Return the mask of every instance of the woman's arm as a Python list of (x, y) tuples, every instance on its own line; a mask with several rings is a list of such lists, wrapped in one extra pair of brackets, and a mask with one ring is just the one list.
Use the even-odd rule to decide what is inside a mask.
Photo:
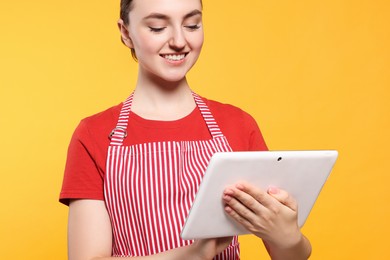
[(305, 259), (305, 260), (309, 258), (311, 253), (311, 245), (308, 239), (302, 234), (301, 234), (299, 239), (296, 244), (289, 246), (291, 247), (280, 247), (277, 245), (272, 245), (263, 240), (264, 243), (267, 250), (269, 254), (273, 260), (285, 260), (292, 259), (290, 260), (301, 259)]
[[(118, 259), (111, 256), (112, 250), (112, 232), (110, 220), (104, 202), (97, 200), (72, 200), (69, 206), (68, 241), (68, 248), (69, 260), (101, 260)], [(229, 238), (209, 239), (196, 241), (191, 245), (167, 251), (159, 254), (143, 257), (131, 257), (131, 259), (155, 259), (159, 260), (167, 259), (171, 260), (178, 259), (196, 260), (211, 259), (216, 255), (223, 251), (230, 243), (233, 238)]]
[(247, 183), (238, 183), (237, 185), (230, 187), (225, 190), (223, 199), (226, 204), (225, 211), (234, 219), (241, 224), (252, 233), (262, 239), (266, 247), (271, 258), (275, 260), (280, 259), (286, 260), (291, 259), (297, 260), (302, 259), (308, 259), (311, 253), (311, 246), (309, 241), (304, 237), (299, 228), (297, 222), (297, 202), (286, 192), (276, 188), (270, 188), (267, 192), (257, 188)]
[(110, 220), (105, 205), (104, 201), (96, 200), (72, 200), (69, 205), (68, 230), (68, 254), (69, 260), (84, 260), (91, 259), (94, 257), (99, 257), (110, 256), (112, 251), (112, 232)]

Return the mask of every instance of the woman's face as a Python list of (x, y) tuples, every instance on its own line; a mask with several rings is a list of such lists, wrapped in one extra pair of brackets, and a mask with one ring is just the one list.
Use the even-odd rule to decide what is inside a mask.
[[(140, 76), (146, 76), (157, 77), (170, 82), (178, 81), (182, 80), (198, 58), (203, 44), (202, 7), (200, 0), (135, 0), (133, 8), (130, 12), (129, 17), (129, 24), (125, 26), (129, 39), (124, 41), (127, 46), (135, 49), (140, 68)], [(125, 37), (123, 31), (122, 27), (122, 37)]]

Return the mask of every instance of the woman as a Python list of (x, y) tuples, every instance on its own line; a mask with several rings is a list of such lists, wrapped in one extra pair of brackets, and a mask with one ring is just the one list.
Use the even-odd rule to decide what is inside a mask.
[[(238, 108), (202, 98), (191, 91), (185, 76), (198, 59), (203, 43), (202, 2), (198, 0), (121, 0), (121, 18), (118, 23), (123, 43), (130, 48), (139, 65), (138, 79), (133, 94), (123, 103), (81, 121), (72, 138), (69, 148), (64, 180), (60, 198), (61, 202), (69, 205), (69, 259), (109, 259), (117, 257), (129, 257), (154, 259), (239, 259), (239, 246), (236, 237), (188, 241), (180, 239), (180, 232), (207, 165), (213, 153), (220, 151), (263, 150), (267, 148), (255, 121), (247, 114)], [(295, 201), (284, 191), (273, 188), (267, 191), (260, 190), (247, 183), (239, 183), (226, 189), (223, 195), (227, 213), (254, 234), (263, 240), (272, 259), (307, 259), (311, 250), (310, 244), (297, 227), (297, 210)]]

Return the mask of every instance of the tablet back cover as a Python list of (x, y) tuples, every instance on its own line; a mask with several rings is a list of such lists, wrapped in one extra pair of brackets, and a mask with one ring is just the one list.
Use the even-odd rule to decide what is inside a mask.
[(192, 206), (181, 234), (183, 239), (195, 239), (230, 236), (250, 233), (228, 216), (224, 211), (224, 204), (222, 200), (223, 191), (227, 186), (232, 185), (240, 181), (246, 181), (264, 190), (272, 186), (278, 187), (289, 192), (298, 201), (298, 226), (303, 226), (319, 194), (333, 167), (338, 155), (337, 151), (329, 150), (325, 151), (276, 151), (254, 152), (239, 152), (217, 153), (213, 155)]

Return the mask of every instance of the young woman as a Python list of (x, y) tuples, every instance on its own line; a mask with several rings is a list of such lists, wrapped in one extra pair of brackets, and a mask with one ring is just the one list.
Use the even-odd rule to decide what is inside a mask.
[[(236, 237), (187, 241), (180, 239), (180, 232), (208, 163), (213, 153), (220, 151), (266, 150), (267, 148), (256, 123), (251, 116), (236, 107), (205, 99), (192, 92), (186, 80), (186, 75), (199, 57), (203, 42), (202, 0), (121, 0), (121, 17), (118, 23), (123, 43), (130, 48), (139, 65), (138, 79), (134, 91), (126, 101), (105, 111), (82, 120), (75, 131), (70, 144), (63, 185), (60, 197), (61, 202), (69, 205), (69, 259), (108, 259), (119, 257), (154, 259), (239, 259), (239, 245)], [(265, 192), (244, 182), (227, 188), (221, 196), (226, 204), (225, 212), (263, 241), (272, 259), (308, 259), (311, 249), (310, 244), (297, 227), (297, 204), (285, 191), (273, 188)]]

